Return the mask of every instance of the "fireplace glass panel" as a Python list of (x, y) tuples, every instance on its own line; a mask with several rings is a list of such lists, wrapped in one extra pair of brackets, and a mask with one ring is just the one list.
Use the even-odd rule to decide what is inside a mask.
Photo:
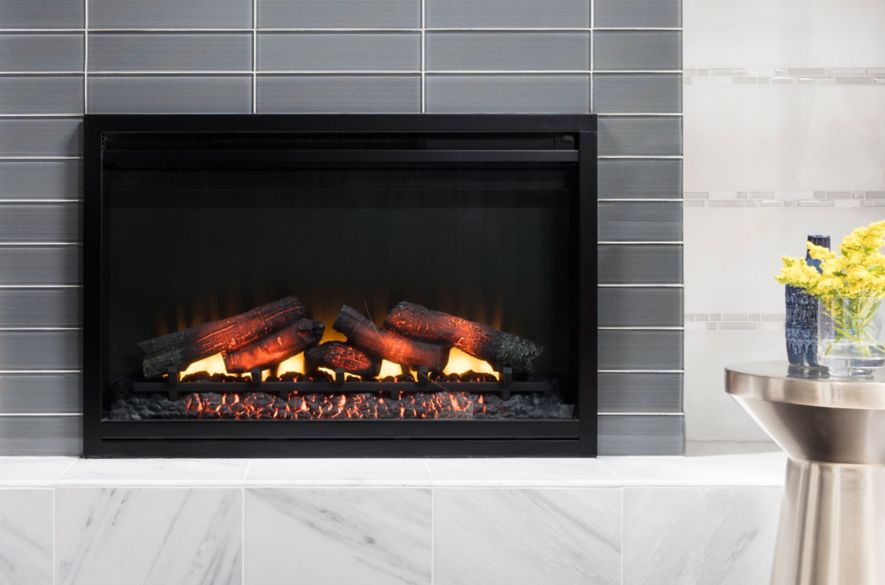
[[(105, 343), (101, 361), (104, 379), (110, 381), (103, 394), (102, 413), (104, 420), (373, 420), (428, 419), (440, 420), (573, 419), (577, 402), (574, 311), (576, 174), (574, 165), (538, 162), (392, 162), (355, 161), (242, 164), (195, 161), (150, 162), (149, 156), (144, 161), (104, 165), (102, 180), (105, 321), (101, 325)], [(301, 317), (321, 324), (308, 331), (308, 352), (335, 341), (347, 344), (350, 337), (333, 327), (344, 305), (369, 322), (368, 334), (441, 348), (446, 367), (403, 366), (360, 344), (344, 345), (381, 368), (368, 374), (328, 364), (317, 366), (301, 352), (287, 356), (285, 349), (268, 365), (232, 372), (227, 360), (238, 348), (184, 361), (147, 375), (141, 342), (230, 318), (293, 296), (304, 306)], [(525, 366), (482, 359), (456, 347), (464, 343), (388, 331), (386, 314), (403, 301), (515, 336), (542, 351)], [(259, 338), (285, 345), (274, 325)]]

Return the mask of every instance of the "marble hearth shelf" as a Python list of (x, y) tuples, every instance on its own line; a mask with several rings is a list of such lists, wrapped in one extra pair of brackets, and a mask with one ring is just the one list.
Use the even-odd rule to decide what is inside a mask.
[(271, 585), (292, 583), (295, 564), (299, 583), (331, 583), (447, 585), (501, 583), (512, 585), (636, 585), (666, 583), (741, 585), (767, 581), (783, 481), (785, 456), (771, 446), (730, 448), (724, 455), (721, 446), (688, 449), (697, 456), (583, 459), (422, 459), (86, 460), (71, 458), (0, 458), (0, 583), (16, 585), (193, 584)]

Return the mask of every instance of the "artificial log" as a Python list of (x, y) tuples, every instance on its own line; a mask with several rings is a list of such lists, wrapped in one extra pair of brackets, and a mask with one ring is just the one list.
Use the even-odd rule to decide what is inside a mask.
[(177, 369), (198, 360), (220, 352), (237, 350), (269, 335), (273, 332), (301, 319), (305, 314), (304, 305), (295, 297), (288, 297), (253, 309), (245, 313), (217, 321), (196, 325), (180, 331), (159, 337), (142, 341), (136, 344), (145, 354), (143, 361), (143, 371), (146, 378), (157, 377), (171, 369)]
[(226, 370), (230, 373), (240, 373), (249, 371), (255, 368), (265, 368), (276, 364), (292, 356), (299, 354), (317, 343), (322, 337), (324, 330), (324, 326), (321, 322), (310, 319), (301, 319), (293, 324), (285, 327), (257, 341), (235, 350), (223, 353), (223, 358)]
[(334, 329), (346, 335), (350, 343), (371, 354), (401, 365), (416, 369), (420, 367), (425, 367), (433, 371), (442, 371), (448, 360), (449, 348), (408, 338), (393, 332), (379, 329), (368, 319), (352, 308), (346, 305), (342, 307), (333, 325)]
[(531, 341), (493, 328), (488, 326), (439, 311), (432, 310), (416, 304), (403, 301), (396, 305), (385, 318), (385, 328), (411, 338), (451, 345), (477, 358), (489, 362), (497, 372), (508, 366), (513, 368), (514, 372), (529, 373), (533, 371), (533, 360), (543, 352), (543, 347)]
[(332, 341), (310, 348), (305, 354), (308, 371), (313, 371), (317, 368), (322, 367), (334, 370), (340, 368), (345, 372), (367, 377), (376, 377), (380, 372), (381, 360), (349, 344), (336, 341)]

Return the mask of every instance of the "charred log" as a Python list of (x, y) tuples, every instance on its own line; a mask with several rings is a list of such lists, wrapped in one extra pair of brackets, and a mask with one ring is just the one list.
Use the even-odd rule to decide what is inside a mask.
[(371, 354), (395, 363), (412, 368), (424, 367), (434, 371), (442, 371), (448, 360), (449, 348), (408, 338), (393, 332), (377, 328), (372, 322), (357, 311), (345, 305), (341, 310), (333, 325), (334, 329), (346, 335), (350, 343)]
[(341, 368), (344, 372), (369, 377), (375, 377), (379, 374), (381, 366), (381, 360), (349, 344), (333, 341), (308, 349), (305, 355), (308, 371), (313, 371), (319, 367), (332, 369)]
[(396, 305), (387, 316), (384, 323), (386, 328), (409, 338), (451, 345), (475, 357), (488, 362), (498, 371), (507, 366), (511, 367), (515, 372), (528, 373), (533, 372), (533, 362), (543, 351), (543, 347), (531, 341), (493, 328), (485, 325), (442, 312), (429, 309), (420, 305), (403, 301)]
[(254, 368), (265, 368), (276, 364), (290, 357), (298, 354), (318, 343), (323, 334), (324, 326), (321, 322), (310, 319), (301, 319), (293, 324), (285, 327), (255, 342), (235, 350), (222, 353), (226, 370), (232, 373), (240, 373), (249, 371)]
[(305, 310), (300, 300), (295, 297), (287, 297), (278, 301), (258, 307), (247, 312), (225, 319), (193, 326), (184, 330), (140, 342), (136, 345), (146, 354), (143, 360), (143, 370), (145, 377), (151, 378), (159, 376), (171, 368), (179, 368), (192, 362), (220, 352), (236, 350), (255, 342), (286, 326), (299, 320), (304, 317)]

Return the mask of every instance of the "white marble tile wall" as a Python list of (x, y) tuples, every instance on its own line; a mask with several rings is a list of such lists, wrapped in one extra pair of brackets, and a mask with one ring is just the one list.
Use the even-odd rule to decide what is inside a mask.
[(722, 369), (727, 363), (763, 359), (786, 359), (783, 338), (783, 290), (772, 280), (783, 254), (801, 255), (807, 233), (826, 233), (837, 241), (855, 226), (885, 218), (885, 51), (880, 32), (885, 28), (885, 4), (877, 0), (800, 0), (729, 2), (722, 0), (684, 0), (685, 201), (684, 224), (685, 257), (685, 386), (686, 440), (755, 441), (766, 438), (753, 421), (724, 394)]
[(763, 582), (770, 565), (771, 537), (785, 460), (781, 452), (658, 458), (422, 460), (76, 460), (0, 459), (0, 585), (62, 585), (227, 584), (240, 585), (356, 583), (362, 584), (461, 585), (504, 583), (511, 585), (623, 585), (643, 583), (710, 585)]

